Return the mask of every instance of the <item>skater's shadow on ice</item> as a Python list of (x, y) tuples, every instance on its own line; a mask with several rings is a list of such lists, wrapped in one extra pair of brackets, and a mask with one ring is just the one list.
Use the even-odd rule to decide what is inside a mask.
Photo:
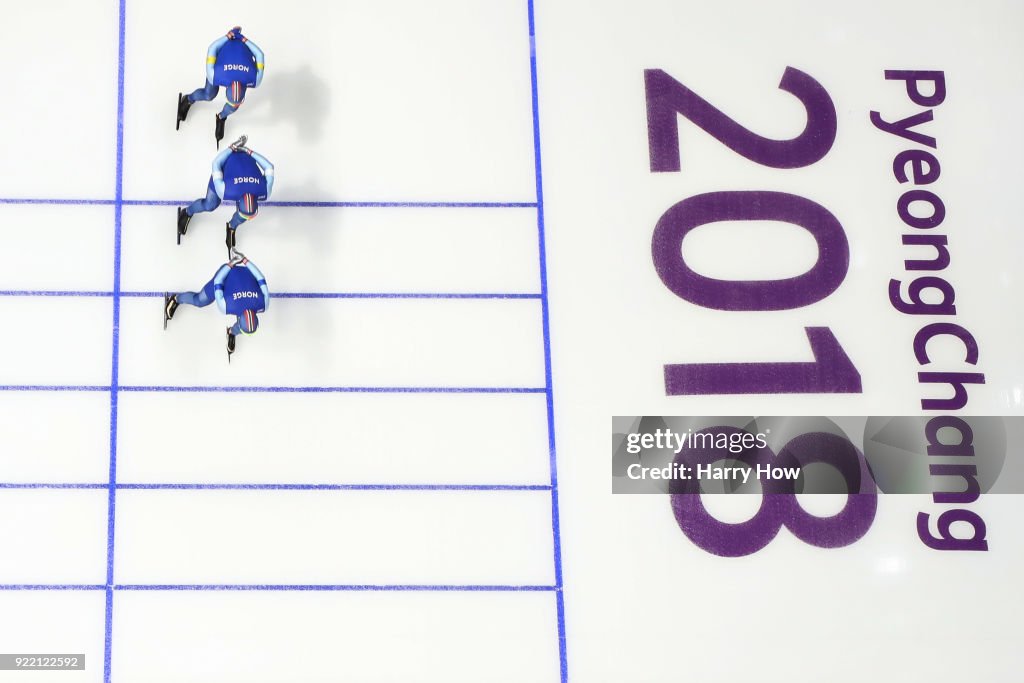
[(301, 141), (314, 143), (321, 140), (331, 104), (330, 89), (326, 81), (315, 75), (307, 64), (293, 71), (275, 72), (272, 80), (268, 80), (269, 92), (260, 101), (257, 122), (270, 121), (295, 125), (297, 136)]

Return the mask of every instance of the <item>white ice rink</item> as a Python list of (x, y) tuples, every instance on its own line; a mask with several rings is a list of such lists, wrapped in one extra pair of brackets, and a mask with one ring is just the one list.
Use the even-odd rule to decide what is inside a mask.
[[(1, 316), (8, 331), (2, 342), (0, 485), (0, 651), (66, 650), (86, 653), (86, 671), (28, 675), (67, 681), (230, 680), (557, 680), (560, 675), (558, 568), (548, 417), (528, 17), (526, 3), (313, 3), (291, 9), (271, 2), (166, 4), (116, 2), (48, 3), (5, 10), (1, 56), (12, 61), (32, 53), (34, 66), (8, 84), (22, 94), (0, 130)], [(271, 78), (249, 97), (226, 131), (271, 158), (278, 170), (274, 196), (238, 244), (267, 274), (274, 298), (255, 344), (243, 344), (229, 366), (223, 346), (223, 318), (213, 310), (181, 310), (167, 333), (159, 325), (159, 292), (199, 288), (223, 262), (222, 232), (228, 210), (196, 217), (182, 246), (173, 244), (173, 206), (203, 194), (214, 151), (211, 120), (222, 104), (197, 104), (179, 133), (171, 128), (172, 98), (201, 86), (206, 45), (237, 22), (265, 50)]]
[[(971, 388), (970, 412), (988, 415), (1024, 415), (1019, 208), (1024, 13), (1012, 2), (867, 2), (826, 13), (810, 0), (749, 1), (381, 0), (298, 1), (0, 0), (0, 58), (6, 66), (0, 144), (0, 653), (85, 653), (84, 671), (0, 671), (0, 682), (531, 681), (1016, 681), (1024, 667), (1019, 641), (1024, 551), (1021, 495), (983, 499), (991, 548), (987, 553), (937, 553), (920, 545), (913, 520), (924, 504), (910, 496), (880, 496), (877, 522), (861, 542), (830, 550), (804, 545), (785, 531), (755, 556), (727, 559), (700, 551), (680, 532), (665, 496), (612, 496), (608, 444), (612, 415), (920, 415), (912, 337), (922, 323), (893, 311), (885, 294), (889, 279), (904, 277), (891, 164), (901, 146), (870, 126), (868, 110), (913, 114), (903, 91), (880, 76), (886, 68), (946, 70), (949, 94), (932, 124), (941, 160), (958, 316), (978, 337), (987, 384)], [(812, 196), (842, 219), (850, 244), (850, 274), (834, 296), (787, 312), (721, 312), (683, 302), (664, 287), (651, 264), (651, 232), (665, 208), (697, 193), (752, 188)], [(178, 132), (172, 125), (176, 95), (202, 86), (207, 45), (237, 23), (266, 52), (266, 80), (227, 122), (224, 145), (241, 134), (276, 166), (274, 195), (238, 233), (238, 247), (265, 272), (273, 299), (256, 335), (241, 339), (229, 365), (219, 311), (181, 307), (165, 332), (161, 325), (162, 292), (200, 289), (224, 261), (224, 226), (234, 206), (196, 215), (176, 247), (174, 209), (204, 194), (214, 155), (213, 118), (225, 101), (196, 103)], [(784, 171), (755, 167), (680, 117), (683, 173), (650, 173), (643, 70), (662, 68), (770, 138), (794, 137), (805, 113), (777, 84), (788, 64), (813, 72), (834, 98), (840, 126), (833, 151), (815, 167)], [(830, 325), (861, 373), (864, 391), (853, 395), (666, 396), (663, 363), (810, 360), (805, 326)], [(734, 224), (729, 232), (698, 228), (685, 248), (702, 273), (725, 280), (789, 278), (815, 264), (815, 242), (791, 226)], [(750, 499), (717, 501), (717, 511), (740, 521), (758, 510)], [(935, 343), (932, 355), (949, 360), (958, 348)]]

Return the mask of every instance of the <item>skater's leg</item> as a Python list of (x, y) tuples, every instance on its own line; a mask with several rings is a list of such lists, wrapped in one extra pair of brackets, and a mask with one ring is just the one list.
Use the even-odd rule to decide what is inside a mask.
[(204, 286), (203, 290), (196, 292), (183, 292), (176, 295), (177, 304), (186, 304), (198, 307), (203, 307), (207, 306), (214, 301), (214, 284), (212, 280)]
[(204, 307), (210, 304), (215, 300), (214, 291), (214, 281), (211, 279), (198, 294), (195, 301), (195, 305), (199, 307)]
[(202, 101), (209, 101), (216, 97), (219, 92), (219, 87), (209, 82), (207, 82), (205, 86), (194, 91), (188, 95), (189, 102)]
[(258, 203), (254, 195), (250, 194), (245, 194), (237, 203), (237, 208), (228, 225), (229, 229), (234, 230), (240, 225), (255, 218), (258, 213)]
[(212, 211), (221, 204), (221, 200), (215, 191), (212, 176), (208, 185), (207, 194), (205, 198), (198, 199), (191, 204), (186, 208), (186, 212), (190, 217), (196, 213)]
[(227, 102), (218, 116), (222, 119), (225, 119), (236, 111), (243, 102), (245, 97), (246, 86), (240, 82), (237, 81), (226, 87), (226, 96)]

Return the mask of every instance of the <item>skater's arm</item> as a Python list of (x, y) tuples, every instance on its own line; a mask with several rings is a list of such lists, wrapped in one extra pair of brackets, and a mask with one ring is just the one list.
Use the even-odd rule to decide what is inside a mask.
[(233, 150), (229, 147), (218, 154), (215, 158), (212, 165), (212, 179), (214, 184), (214, 188), (218, 196), (223, 200), (224, 196), (225, 186), (223, 175), (223, 167), (226, 160)]
[(263, 295), (265, 304), (263, 311), (267, 310), (269, 306), (270, 295), (267, 286), (265, 277), (256, 265), (246, 259), (243, 259), (242, 264), (246, 266), (250, 272), (256, 279)]
[(263, 51), (250, 39), (246, 39), (246, 45), (250, 50), (255, 58), (257, 71), (256, 78), (255, 87), (259, 87), (261, 83), (264, 74), (265, 60)]
[(226, 315), (226, 306), (223, 293), (224, 281), (231, 268), (230, 264), (223, 264), (214, 277), (214, 294), (217, 305), (222, 314)]
[(260, 154), (254, 151), (250, 151), (251, 156), (255, 159), (262, 169), (267, 181), (267, 199), (271, 195), (274, 182), (274, 167), (272, 163)]
[(214, 68), (216, 61), (217, 54), (220, 49), (228, 40), (227, 36), (222, 36), (216, 40), (209, 46), (208, 51), (206, 65), (206, 70), (207, 82), (213, 83), (214, 79)]

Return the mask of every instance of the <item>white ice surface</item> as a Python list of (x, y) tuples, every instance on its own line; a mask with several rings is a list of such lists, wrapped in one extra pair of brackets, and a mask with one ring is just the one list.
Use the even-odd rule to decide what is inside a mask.
[[(922, 394), (910, 340), (925, 321), (894, 312), (884, 293), (890, 277), (905, 278), (891, 157), (908, 144), (874, 130), (867, 111), (912, 114), (902, 86), (883, 80), (884, 68), (944, 69), (950, 92), (928, 128), (937, 137), (952, 263), (944, 274), (957, 288), (958, 319), (978, 337), (987, 385), (971, 388), (972, 413), (1024, 414), (1019, 215), (1022, 10), (1016, 2), (870, 1), (828, 8), (809, 0), (723, 2), (535, 0), (537, 44), (529, 38), (527, 0), (125, 1), (123, 128), (118, 128), (118, 3), (110, 0), (7, 2), (0, 17), (0, 58), (7, 67), (0, 130), (0, 653), (86, 653), (84, 672), (0, 672), (0, 681), (103, 682), (105, 652), (115, 682), (392, 681), (784, 681), (1016, 681), (1024, 667), (1020, 645), (1021, 496), (988, 496), (977, 508), (988, 523), (989, 553), (935, 553), (916, 538), (915, 515), (936, 506), (910, 497), (882, 496), (871, 532), (850, 547), (826, 550), (802, 544), (785, 530), (759, 554), (728, 560), (702, 552), (681, 534), (664, 497), (610, 495), (607, 437), (612, 414), (919, 414)], [(710, 311), (683, 301), (664, 288), (651, 264), (651, 231), (665, 208), (696, 193), (739, 189), (789, 191), (826, 205), (841, 219), (850, 242), (850, 272), (837, 292), (808, 308), (762, 313)], [(274, 298), (256, 337), (242, 339), (230, 366), (224, 354), (224, 319), (213, 309), (182, 308), (165, 333), (160, 326), (159, 292), (200, 288), (224, 260), (223, 228), (232, 208), (195, 216), (181, 246), (174, 244), (174, 205), (204, 195), (213, 157), (212, 119), (225, 100), (196, 104), (179, 132), (171, 128), (174, 97), (202, 85), (206, 45), (237, 22), (267, 53), (267, 76), (226, 125), (276, 164), (275, 195), (239, 233), (239, 246), (265, 271), (272, 292), (360, 295), (356, 298)], [(817, 77), (836, 103), (839, 131), (832, 152), (812, 167), (781, 171), (753, 165), (680, 117), (681, 173), (650, 174), (642, 70), (661, 67), (753, 131), (780, 139), (800, 133), (803, 109), (776, 85), (789, 64)], [(665, 362), (808, 361), (807, 325), (829, 325), (863, 375), (863, 394), (666, 397)], [(749, 222), (700, 227), (683, 247), (697, 270), (718, 277), (782, 277), (802, 271), (815, 257), (806, 233), (790, 226)], [(553, 407), (546, 395), (530, 56), (536, 56), (551, 331)], [(525, 393), (199, 392), (221, 388), (513, 388)], [(273, 202), (518, 203), (517, 207), (274, 206)], [(936, 366), (963, 370), (956, 344), (930, 344)], [(757, 500), (708, 504), (731, 521), (754, 514)], [(515, 294), (512, 298), (364, 298), (364, 294)], [(558, 451), (558, 510), (552, 510), (549, 407)], [(115, 280), (119, 289), (115, 394), (112, 399)], [(111, 453), (119, 485), (111, 518)], [(76, 205), (9, 200), (85, 199)], [(107, 578), (114, 587), (107, 636)], [(198, 590), (240, 583), (256, 590)]]
[(551, 585), (551, 540), (540, 541), (536, 532), (550, 521), (550, 502), (545, 492), (523, 491), (440, 491), (278, 492), (271, 497), (260, 491), (232, 491), (196, 497), (191, 491), (123, 491), (118, 497), (123, 513), (117, 539), (123, 543), (118, 559), (118, 579), (127, 584), (244, 584)]
[[(129, 680), (164, 681), (202, 680), (264, 682), (300, 680), (322, 682), (344, 680), (372, 681), (439, 680), (472, 683), (480, 680), (482, 670), (487, 680), (513, 683), (558, 681), (558, 674), (547, 663), (558, 658), (557, 645), (550, 632), (550, 599), (539, 594), (463, 594), (390, 593), (373, 595), (346, 593), (185, 593), (127, 592), (118, 596), (119, 618), (125, 627), (119, 645), (137, 656), (126, 658), (120, 672)], [(166, 662), (161, 667), (146, 666), (151, 661)]]
[[(125, 482), (236, 482), (243, 471), (247, 482), (301, 484), (359, 484), (402, 483), (544, 485), (550, 480), (543, 394), (440, 395), (424, 394), (247, 394), (236, 396), (230, 406), (244, 415), (260, 415), (260, 429), (253, 439), (234, 429), (172, 429), (155, 439), (151, 426), (165, 416), (216, 415), (223, 410), (223, 397), (213, 393), (137, 393), (120, 396), (118, 480)], [(94, 480), (104, 480), (109, 452), (101, 447), (91, 461), (96, 463)], [(41, 475), (70, 465), (50, 462), (30, 472)], [(79, 430), (92, 429), (101, 416), (86, 414)], [(39, 407), (38, 401), (21, 413), (31, 420)]]
[[(261, 209), (255, 223), (239, 228), (239, 249), (256, 259), (275, 292), (496, 293), (539, 294), (536, 215), (533, 209), (402, 208), (341, 208), (269, 207)], [(221, 207), (215, 215), (201, 214), (194, 217), (180, 249), (174, 249), (174, 207), (130, 206), (124, 210), (122, 244), (122, 289), (129, 291), (161, 291), (168, 287), (189, 289), (201, 287), (212, 274), (211, 256), (224, 244), (224, 222), (231, 216), (229, 210)], [(102, 234), (109, 238), (109, 213)], [(101, 256), (109, 258), (109, 243)]]
[[(86, 672), (54, 674), (68, 681), (103, 681), (107, 650), (113, 680), (336, 680), (477, 680), (483, 670), (504, 681), (559, 679), (554, 557), (537, 221), (527, 11), (521, 2), (308, 3), (288, 10), (276, 3), (126, 3), (122, 146), (118, 142), (118, 4), (97, 1), (5, 10), (0, 55), (7, 64), (31, 63), (7, 80), (18, 101), (8, 103), (0, 132), (0, 199), (76, 199), (92, 203), (0, 203), (0, 314), (5, 330), (0, 345), (0, 486), (0, 585), (101, 586), (106, 583), (113, 415), (117, 417), (118, 482), (128, 485), (328, 485), (327, 490), (122, 490), (117, 493), (112, 578), (120, 584), (282, 584), (540, 587), (527, 591), (234, 594), (115, 592), (108, 648), (103, 590), (1, 591), (0, 624), (0, 652), (86, 652)], [(181, 247), (174, 245), (174, 206), (204, 194), (213, 156), (212, 116), (223, 104), (198, 103), (178, 133), (171, 128), (172, 99), (201, 85), (207, 43), (237, 22), (266, 52), (268, 78), (227, 126), (230, 139), (241, 133), (276, 165), (275, 201), (520, 203), (512, 208), (261, 207), (259, 217), (239, 232), (240, 247), (264, 270), (273, 293), (516, 295), (512, 298), (273, 298), (256, 337), (242, 339), (232, 364), (225, 362), (223, 318), (213, 309), (181, 309), (166, 333), (160, 328), (160, 292), (200, 289), (224, 260), (223, 226), (232, 208), (196, 216)], [(120, 391), (111, 402), (115, 273), (118, 288), (116, 378), (120, 387), (513, 388), (527, 393), (257, 393)], [(452, 491), (381, 489), (404, 485), (470, 487)], [(320, 644), (334, 663), (299, 656)], [(210, 633), (221, 633), (216, 663), (207, 656)], [(396, 646), (406, 657), (380, 657)]]
[(248, 133), (250, 146), (273, 161), (280, 177), (274, 198), (282, 200), (502, 201), (527, 202), (534, 200), (533, 153), (527, 16), (525, 3), (503, 0), (483, 3), (468, 0), (331, 3), (306, 3), (290, 8), (265, 0), (218, 3), (214, 8), (200, 0), (129, 7), (127, 15), (125, 138), (125, 192), (127, 198), (161, 199), (190, 197), (204, 191), (214, 150), (211, 141), (214, 115), (224, 104), (199, 103), (190, 111), (188, 124), (175, 136), (169, 132), (177, 90), (188, 92), (203, 85), (205, 46), (237, 21), (266, 54), (268, 75), (261, 89), (248, 92), (243, 108), (246, 116), (228, 120), (227, 137)]
[(10, 69), (5, 81), (8, 94), (0, 134), (0, 175), (3, 179), (4, 197), (93, 199), (114, 196), (115, 137), (118, 94), (118, 7), (116, 3), (56, 0), (47, 2), (16, 4), (4, 3), (0, 59), (5, 64), (23, 67)]

